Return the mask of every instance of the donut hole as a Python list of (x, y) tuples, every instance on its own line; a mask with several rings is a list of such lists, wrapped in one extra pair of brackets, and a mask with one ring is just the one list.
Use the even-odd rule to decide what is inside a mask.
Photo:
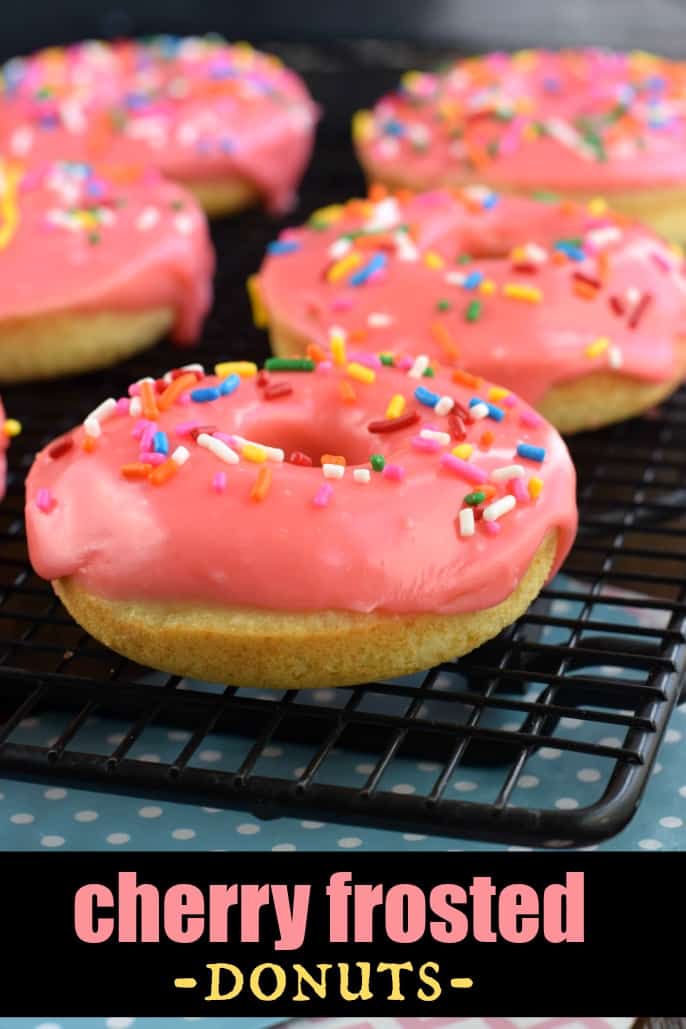
[(298, 420), (261, 418), (245, 425), (240, 431), (248, 438), (264, 445), (283, 449), (287, 459), (296, 451), (308, 456), (315, 466), (319, 465), (322, 456), (326, 454), (344, 457), (347, 465), (365, 465), (374, 449), (373, 440), (365, 426), (358, 427), (338, 424), (334, 421), (323, 418), (320, 425)]

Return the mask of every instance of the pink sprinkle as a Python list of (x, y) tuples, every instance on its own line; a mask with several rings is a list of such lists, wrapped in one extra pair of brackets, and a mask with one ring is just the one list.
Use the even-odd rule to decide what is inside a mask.
[(176, 436), (182, 437), (190, 435), (193, 429), (197, 428), (200, 424), (197, 420), (196, 421), (181, 423), (176, 426), (174, 430)]
[(35, 504), (38, 509), (44, 513), (50, 513), (55, 503), (54, 499), (49, 489), (45, 488), (40, 488), (37, 492), (35, 499)]
[(351, 297), (342, 294), (337, 297), (331, 302), (330, 307), (332, 311), (342, 311), (349, 310), (353, 305), (353, 301)]
[(484, 525), (486, 532), (492, 536), (495, 536), (499, 534), (501, 530), (501, 524), (497, 521), (486, 521), (482, 520), (482, 524)]
[(140, 461), (147, 464), (156, 465), (162, 464), (166, 459), (165, 455), (161, 453), (152, 451), (144, 450), (140, 452), (139, 457)]
[(508, 492), (512, 493), (520, 503), (524, 503), (528, 502), (530, 498), (522, 477), (518, 477), (508, 481), (507, 486)]
[(140, 442), (141, 450), (146, 451), (150, 449), (157, 430), (155, 423), (148, 422), (144, 428), (140, 438)]
[(223, 493), (225, 491), (227, 483), (227, 476), (223, 471), (219, 471), (214, 476), (212, 482), (212, 486), (215, 492), (219, 494)]
[(144, 419), (138, 419), (135, 423), (133, 428), (131, 434), (134, 439), (140, 439), (146, 426), (151, 423)]
[(325, 483), (318, 489), (313, 498), (312, 502), (315, 507), (322, 508), (328, 506), (329, 501), (334, 492), (331, 484)]
[(383, 282), (387, 279), (387, 273), (384, 267), (379, 269), (369, 274), (366, 280), (368, 284), (372, 284), (376, 283)]
[(140, 395), (141, 390), (140, 389), (140, 384), (137, 382), (131, 384), (128, 388), (128, 393), (130, 397), (136, 396)]
[(235, 447), (239, 445), (237, 442), (236, 438), (228, 434), (219, 432), (213, 432), (212, 435), (213, 437), (230, 446)]
[(349, 359), (372, 369), (378, 369), (382, 367), (382, 364), (377, 355), (363, 351), (361, 352), (355, 352), (351, 354)]
[(117, 400), (116, 413), (120, 415), (127, 415), (129, 412), (130, 402), (129, 398), (122, 397)]
[(382, 474), (384, 477), (393, 481), (403, 481), (405, 474), (404, 468), (401, 465), (387, 464), (384, 468)]
[(539, 426), (543, 423), (542, 417), (535, 412), (530, 410), (531, 411), (523, 411), (520, 415), (520, 424), (531, 428), (535, 428)]
[(396, 365), (400, 370), (405, 371), (409, 370), (413, 366), (414, 362), (410, 356), (404, 356)]
[(182, 393), (177, 399), (175, 403), (181, 406), (188, 406), (191, 404), (191, 400), (190, 391)]
[(329, 360), (322, 360), (316, 364), (316, 371), (322, 373), (329, 373), (333, 368), (333, 362)]
[(655, 263), (661, 270), (666, 271), (670, 270), (670, 263), (663, 254), (658, 251), (653, 251), (651, 255)]
[(501, 399), (500, 403), (504, 406), (511, 408), (515, 407), (517, 404), (517, 397), (511, 393)]
[(441, 449), (440, 444), (436, 440), (424, 438), (420, 436), (414, 436), (411, 440), (412, 445), (418, 450), (431, 453), (435, 453)]
[(488, 477), (486, 473), (480, 468), (451, 454), (444, 454), (441, 459), (441, 465), (453, 472), (470, 483), (481, 484), (487, 481)]

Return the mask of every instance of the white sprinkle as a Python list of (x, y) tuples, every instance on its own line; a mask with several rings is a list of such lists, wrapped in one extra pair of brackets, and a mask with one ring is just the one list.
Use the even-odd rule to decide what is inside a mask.
[(171, 455), (171, 460), (179, 467), (183, 466), (190, 457), (190, 452), (185, 446), (180, 446), (175, 449)]
[(494, 521), (510, 511), (516, 506), (516, 499), (513, 495), (508, 494), (494, 502), (485, 508), (483, 512), (483, 517), (485, 521)]
[(363, 468), (353, 469), (353, 478), (355, 482), (362, 483), (369, 483), (371, 476), (369, 469)]
[(234, 464), (239, 463), (239, 458), (238, 454), (222, 441), (206, 433), (202, 433), (197, 436), (196, 441), (198, 445), (208, 450), (217, 458), (227, 464)]
[(331, 464), (327, 463), (322, 465), (322, 471), (325, 478), (330, 479), (340, 479), (344, 476), (345, 466), (337, 464)]
[(174, 219), (174, 226), (178, 232), (184, 235), (188, 235), (193, 231), (194, 223), (192, 216), (186, 213), (180, 213)]
[(459, 271), (452, 270), (446, 273), (444, 277), (447, 284), (458, 286), (462, 286), (466, 278), (465, 274)]
[(491, 473), (491, 478), (495, 481), (503, 481), (524, 476), (525, 470), (520, 464), (514, 464), (513, 465), (505, 466), (495, 469)]
[(114, 398), (108, 398), (92, 411), (86, 420), (94, 419), (101, 423), (111, 416), (116, 411), (117, 403)]
[(548, 256), (547, 251), (542, 247), (535, 243), (531, 242), (526, 245), (525, 250), (528, 260), (540, 265), (546, 261)]
[(451, 438), (450, 434), (430, 429), (422, 429), (419, 434), (420, 438), (433, 440), (443, 445), (449, 445)]
[(181, 370), (187, 372), (196, 372), (204, 376), (205, 374), (205, 370), (203, 365), (199, 363), (193, 363), (182, 366)]
[(620, 347), (616, 345), (611, 345), (608, 350), (608, 359), (610, 367), (617, 369), (623, 366), (623, 356)]
[(424, 372), (429, 365), (429, 358), (425, 355), (420, 355), (416, 357), (412, 366), (408, 371), (408, 377), (415, 379), (420, 379), (423, 375)]
[(592, 248), (600, 249), (622, 239), (622, 234), (619, 228), (615, 226), (606, 226), (589, 231), (586, 236), (586, 242), (590, 244)]
[(480, 420), (488, 416), (491, 411), (486, 403), (481, 402), (474, 405), (469, 408), (469, 413), (472, 420)]
[(383, 312), (373, 312), (369, 314), (367, 319), (369, 327), (376, 328), (384, 328), (390, 326), (393, 321), (392, 317), (388, 314)]
[(628, 287), (625, 294), (627, 300), (630, 305), (635, 305), (639, 300), (641, 295), (640, 290), (636, 287)]
[(158, 209), (149, 205), (141, 211), (136, 221), (136, 228), (142, 231), (148, 231), (154, 227), (160, 220), (160, 213)]
[(34, 135), (31, 129), (25, 126), (15, 129), (10, 138), (9, 147), (13, 155), (18, 156), (25, 156), (33, 146)]
[(399, 260), (410, 261), (417, 261), (419, 257), (418, 251), (412, 242), (406, 231), (398, 231), (393, 234), (393, 239), (396, 246), (396, 254)]
[(133, 396), (130, 401), (129, 408), (129, 415), (132, 417), (139, 417), (142, 413), (142, 401), (140, 396)]
[(97, 439), (101, 434), (101, 427), (99, 421), (91, 416), (91, 417), (86, 418), (83, 424), (86, 435), (92, 438)]
[(442, 396), (434, 408), (435, 413), (439, 415), (446, 415), (454, 408), (454, 400), (448, 396)]
[(468, 507), (460, 510), (459, 515), (459, 521), (460, 535), (463, 537), (473, 536), (475, 532), (475, 524), (474, 513), (472, 507)]
[(341, 259), (352, 248), (352, 242), (344, 237), (340, 237), (331, 244), (328, 251), (329, 257), (334, 260)]
[(375, 204), (371, 217), (364, 225), (365, 231), (380, 231), (389, 230), (395, 227), (400, 220), (401, 214), (398, 202), (394, 197), (387, 197)]

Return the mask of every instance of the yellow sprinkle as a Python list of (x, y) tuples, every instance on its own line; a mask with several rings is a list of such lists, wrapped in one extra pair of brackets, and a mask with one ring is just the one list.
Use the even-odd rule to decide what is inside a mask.
[(401, 77), (401, 83), (403, 87), (409, 91), (411, 91), (417, 83), (421, 81), (422, 77), (422, 72), (415, 70), (407, 70)]
[(361, 109), (354, 113), (352, 120), (352, 134), (354, 142), (364, 142), (370, 138), (373, 134), (374, 119), (371, 111), (365, 109)]
[(385, 414), (386, 418), (397, 418), (403, 413), (406, 404), (405, 397), (399, 394), (395, 394), (391, 399), (387, 407)]
[(679, 258), (684, 258), (684, 249), (681, 245), (676, 243), (669, 244), (669, 250)]
[(535, 127), (531, 124), (527, 124), (524, 128), (522, 134), (522, 138), (527, 142), (531, 142), (538, 138), (538, 133)]
[(331, 223), (337, 221), (342, 217), (345, 207), (341, 204), (332, 204), (318, 209), (311, 215), (309, 221), (314, 222)]
[(492, 295), (495, 291), (496, 287), (494, 281), (489, 279), (484, 279), (479, 286), (479, 292), (484, 295)]
[(503, 294), (508, 297), (533, 303), (539, 303), (542, 299), (542, 293), (539, 288), (515, 283), (506, 283), (503, 288)]
[(599, 337), (591, 343), (585, 348), (585, 355), (589, 358), (594, 358), (600, 356), (603, 352), (607, 350), (610, 344), (610, 340), (606, 337)]
[(327, 274), (327, 281), (332, 282), (337, 282), (345, 276), (349, 272), (359, 266), (362, 262), (362, 255), (357, 251), (352, 251), (332, 265)]
[(353, 362), (347, 365), (347, 373), (354, 379), (360, 382), (370, 384), (374, 382), (376, 377), (373, 370), (363, 365), (356, 362)]
[(216, 364), (214, 369), (215, 373), (218, 377), (223, 378), (231, 374), (237, 374), (242, 378), (247, 378), (255, 376), (257, 372), (257, 366), (254, 362), (244, 361), (229, 361)]
[(246, 285), (251, 305), (252, 315), (253, 321), (256, 328), (266, 328), (269, 323), (269, 314), (260, 294), (257, 275), (253, 275), (247, 278)]
[(445, 263), (442, 257), (434, 251), (427, 251), (424, 257), (425, 264), (430, 268), (435, 269), (439, 269), (443, 268)]
[(329, 342), (333, 364), (340, 366), (345, 364), (347, 360), (347, 355), (345, 334), (340, 330), (331, 330)]
[(17, 230), (19, 222), (19, 210), (17, 194), (21, 175), (20, 169), (16, 166), (8, 165), (0, 159), (0, 250), (6, 248)]
[(451, 450), (453, 455), (464, 460), (468, 460), (473, 452), (473, 445), (466, 443), (460, 443)]
[(605, 214), (608, 208), (607, 201), (601, 197), (595, 197), (588, 203), (588, 210), (590, 214), (597, 216)]
[(249, 443), (244, 444), (240, 455), (245, 459), (254, 463), (261, 463), (267, 461), (267, 453), (263, 448), (255, 444)]
[(16, 437), (22, 432), (22, 424), (17, 419), (6, 419), (3, 425), (3, 432), (9, 437)]
[(528, 490), (530, 497), (534, 500), (540, 496), (543, 486), (543, 481), (538, 477), (533, 477), (529, 479)]
[(505, 398), (510, 395), (510, 391), (503, 387), (494, 386), (489, 389), (488, 395), (488, 399), (493, 402), (497, 402)]

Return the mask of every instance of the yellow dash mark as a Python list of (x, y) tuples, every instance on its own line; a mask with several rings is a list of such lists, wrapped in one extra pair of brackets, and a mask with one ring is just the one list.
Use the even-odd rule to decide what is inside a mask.
[(608, 337), (599, 337), (591, 343), (585, 348), (585, 355), (589, 358), (594, 358), (599, 356), (607, 350), (610, 344)]
[(242, 378), (254, 377), (257, 373), (257, 366), (254, 362), (244, 361), (229, 361), (219, 363), (215, 365), (215, 373), (218, 377), (223, 378), (231, 374), (237, 374)]
[(246, 284), (248, 294), (251, 305), (252, 315), (253, 321), (256, 328), (266, 328), (269, 323), (269, 317), (267, 309), (262, 299), (258, 283), (258, 278), (255, 274), (248, 277)]
[(197, 987), (197, 980), (193, 978), (187, 977), (182, 978), (176, 978), (174, 981), (174, 987), (181, 989), (191, 989)]
[(454, 447), (452, 451), (453, 455), (467, 461), (473, 452), (473, 444), (463, 443)]
[(451, 978), (450, 983), (451, 987), (458, 989), (465, 988), (471, 988), (473, 985), (473, 980), (467, 977), (461, 978)]
[(21, 178), (21, 169), (16, 165), (10, 165), (0, 159), (0, 250), (7, 247), (17, 230), (19, 223), (19, 210), (17, 196), (18, 185)]
[(385, 413), (386, 418), (398, 418), (404, 411), (406, 403), (404, 395), (396, 394), (390, 400)]
[(339, 281), (349, 272), (353, 270), (362, 263), (362, 254), (357, 251), (352, 251), (330, 267), (327, 274), (327, 281), (335, 283)]
[(483, 295), (491, 295), (495, 292), (496, 288), (494, 281), (489, 279), (484, 279), (479, 286), (479, 292)]
[(375, 372), (370, 368), (356, 362), (349, 363), (346, 370), (349, 376), (357, 381), (368, 384), (374, 383), (376, 377)]

